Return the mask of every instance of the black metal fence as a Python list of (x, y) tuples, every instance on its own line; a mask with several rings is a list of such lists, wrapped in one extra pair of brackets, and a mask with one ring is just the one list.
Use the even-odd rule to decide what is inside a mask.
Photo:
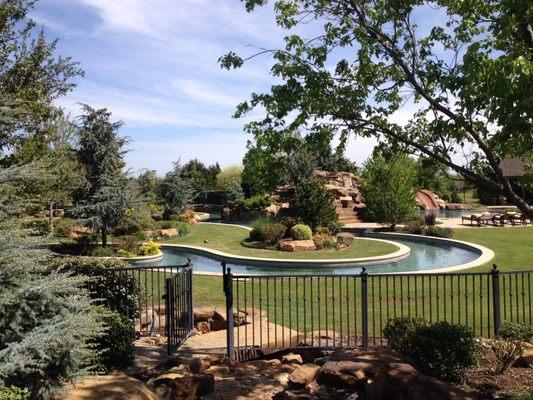
[(166, 279), (166, 299), (167, 341), (168, 345), (167, 349), (169, 354), (177, 348), (187, 339), (194, 329), (193, 302), (193, 281), (192, 266), (188, 265)]
[(382, 345), (386, 344), (382, 333), (388, 319), (399, 317), (420, 317), (430, 322), (445, 321), (467, 325), (475, 335), (489, 337), (498, 334), (501, 321), (515, 321), (531, 324), (531, 271), (499, 272), (495, 265), (491, 272), (370, 274), (365, 271), (357, 275), (234, 275), (224, 267), (224, 289), (226, 296), (228, 326), (235, 325), (234, 329), (228, 329), (228, 354), (235, 356), (235, 350), (243, 351), (273, 349), (297, 346), (330, 347)]
[[(136, 332), (141, 335), (151, 335), (158, 334), (166, 336), (168, 328), (167, 319), (168, 304), (166, 300), (167, 286), (167, 280), (174, 276), (178, 276), (180, 280), (185, 270), (189, 280), (192, 279), (192, 267), (189, 263), (184, 265), (174, 266), (142, 266), (122, 267), (108, 270), (104, 273), (99, 269), (99, 276), (93, 276), (88, 286), (91, 297), (101, 299), (100, 303), (134, 320)], [(174, 297), (172, 304), (181, 307), (181, 300), (177, 301)], [(181, 290), (182, 286), (175, 282), (173, 287)], [(192, 305), (192, 291), (188, 291), (187, 296), (191, 296)]]

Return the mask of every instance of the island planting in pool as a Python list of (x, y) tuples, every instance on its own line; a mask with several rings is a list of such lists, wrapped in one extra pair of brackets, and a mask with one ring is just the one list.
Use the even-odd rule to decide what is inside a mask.
[(480, 250), (446, 241), (422, 239), (400, 235), (369, 235), (369, 238), (384, 238), (395, 243), (394, 244), (360, 238), (356, 238), (348, 248), (341, 250), (322, 250), (309, 252), (289, 253), (264, 249), (254, 249), (245, 247), (240, 243), (249, 235), (249, 230), (243, 227), (220, 224), (201, 224), (192, 226), (187, 236), (162, 240), (164, 258), (158, 262), (142, 265), (156, 265), (167, 266), (185, 264), (189, 258), (193, 263), (196, 272), (221, 273), (221, 258), (209, 253), (200, 254), (189, 250), (168, 247), (164, 244), (174, 244), (199, 247), (246, 257), (304, 260), (325, 260), (384, 256), (397, 252), (402, 245), (409, 248), (410, 252), (406, 258), (377, 265), (371, 264), (359, 264), (351, 266), (326, 266), (318, 264), (305, 266), (297, 265), (291, 267), (286, 265), (281, 266), (270, 263), (228, 263), (234, 273), (265, 273), (269, 274), (282, 273), (298, 274), (313, 273), (353, 274), (361, 272), (361, 267), (368, 267), (369, 273), (420, 271), (453, 267), (475, 261), (480, 255)]

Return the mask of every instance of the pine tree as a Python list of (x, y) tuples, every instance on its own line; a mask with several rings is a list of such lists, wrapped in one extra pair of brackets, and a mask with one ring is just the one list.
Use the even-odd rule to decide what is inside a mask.
[(23, 209), (26, 204), (17, 202), (17, 191), (29, 180), (40, 180), (42, 175), (32, 165), (0, 170), (0, 386), (15, 386), (29, 389), (32, 399), (50, 399), (53, 393), (60, 390), (63, 383), (85, 373), (95, 355), (88, 343), (102, 332), (83, 286), (85, 278), (72, 276), (50, 267), (48, 251), (43, 250), (42, 242), (14, 225), (13, 215)]
[(125, 164), (123, 157), (125, 153), (123, 149), (128, 139), (118, 136), (118, 129), (122, 126), (122, 122), (112, 122), (110, 112), (105, 109), (96, 110), (87, 105), (83, 105), (84, 114), (80, 117), (81, 125), (78, 133), (79, 141), (78, 158), (85, 171), (86, 186), (78, 193), (78, 207), (76, 211), (81, 218), (85, 219), (87, 225), (93, 227), (100, 233), (102, 240), (102, 246), (107, 246), (107, 237), (111, 230), (127, 219), (127, 211), (134, 203), (134, 196), (129, 187), (123, 168)]

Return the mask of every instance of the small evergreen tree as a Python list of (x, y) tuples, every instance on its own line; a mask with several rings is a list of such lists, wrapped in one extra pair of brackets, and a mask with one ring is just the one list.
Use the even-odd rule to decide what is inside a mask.
[(375, 156), (367, 161), (364, 165), (363, 182), (361, 190), (363, 198), (367, 207), (367, 212), (370, 217), (379, 223), (390, 225), (392, 229), (395, 229), (396, 225), (407, 221), (415, 216), (416, 208), (415, 192), (414, 189), (416, 182), (416, 172), (412, 159), (405, 155), (398, 154), (393, 156), (387, 160), (380, 156)]
[(112, 122), (110, 112), (105, 109), (96, 110), (87, 105), (82, 105), (84, 113), (80, 118), (81, 124), (78, 134), (79, 138), (78, 158), (84, 168), (86, 184), (78, 194), (78, 207), (76, 211), (81, 218), (85, 219), (88, 226), (94, 227), (100, 233), (103, 247), (107, 246), (107, 237), (111, 230), (127, 218), (127, 211), (134, 203), (134, 197), (124, 173), (123, 168), (125, 163), (123, 159), (125, 152), (122, 147), (128, 142), (126, 138), (119, 137), (118, 129), (122, 126), (122, 122)]
[(339, 231), (340, 226), (334, 203), (333, 196), (326, 190), (321, 182), (314, 178), (301, 182), (296, 186), (294, 206), (293, 208), (295, 216), (311, 227), (315, 231), (317, 227), (325, 227), (329, 228), (331, 232), (335, 233)]
[(194, 191), (190, 183), (182, 177), (179, 161), (174, 164), (174, 169), (166, 174), (162, 187), (163, 196), (165, 204), (164, 218), (168, 219), (172, 215), (180, 214), (186, 210), (187, 206), (191, 203), (194, 198)]
[(31, 399), (41, 400), (52, 398), (65, 382), (85, 373), (95, 355), (88, 343), (99, 336), (102, 328), (96, 320), (96, 316), (83, 287), (85, 277), (73, 277), (49, 265), (49, 258), (40, 241), (14, 226), (13, 212), (18, 213), (28, 203), (16, 201), (18, 192), (24, 188), (27, 181), (41, 179), (42, 174), (29, 166), (0, 170), (0, 386), (13, 386), (29, 389)]

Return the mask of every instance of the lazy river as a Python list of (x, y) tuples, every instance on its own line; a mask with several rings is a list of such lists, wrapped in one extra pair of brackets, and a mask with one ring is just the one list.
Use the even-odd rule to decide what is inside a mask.
[[(410, 252), (407, 257), (399, 261), (387, 262), (378, 265), (370, 264), (359, 264), (355, 266), (326, 266), (317, 264), (306, 267), (299, 266), (277, 266), (271, 263), (249, 262), (242, 261), (237, 264), (227, 263), (234, 274), (302, 274), (311, 273), (318, 274), (322, 273), (343, 275), (360, 273), (362, 267), (366, 267), (369, 273), (382, 273), (440, 270), (473, 262), (482, 256), (482, 250), (453, 241), (446, 241), (424, 237), (415, 237), (399, 235), (368, 234), (368, 238), (382, 238), (410, 247)], [(155, 262), (138, 264), (146, 266), (167, 266), (180, 265), (186, 263), (188, 258), (192, 261), (195, 272), (206, 273), (221, 273), (220, 258), (215, 255), (209, 254), (200, 255), (195, 252), (169, 247), (162, 246), (163, 258)]]

